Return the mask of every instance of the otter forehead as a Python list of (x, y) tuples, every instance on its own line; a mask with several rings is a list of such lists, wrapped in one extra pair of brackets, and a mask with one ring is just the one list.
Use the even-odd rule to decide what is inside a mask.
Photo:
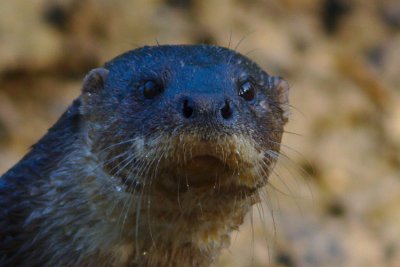
[(252, 64), (252, 61), (232, 50), (223, 47), (204, 45), (165, 45), (161, 46), (147, 46), (126, 52), (107, 63), (108, 65), (116, 63), (122, 63), (130, 65), (130, 62), (134, 62), (146, 65), (154, 65), (154, 66), (174, 63), (178, 67), (190, 66), (191, 65), (209, 67), (222, 62), (233, 65), (236, 64), (242, 64), (247, 65)]
[[(126, 53), (119, 56), (106, 64), (106, 68), (110, 70), (110, 74), (108, 78), (108, 85), (123, 87), (128, 83), (137, 80), (157, 78), (167, 80), (170, 84), (175, 82), (180, 86), (185, 86), (186, 89), (203, 91), (207, 88), (210, 90), (217, 90), (226, 89), (234, 83), (241, 79), (243, 80), (250, 76), (261, 83), (265, 83), (268, 75), (252, 61), (236, 52), (228, 49), (216, 46), (198, 45), (168, 45), (164, 46), (144, 47)], [(167, 79), (172, 76), (172, 79)]]

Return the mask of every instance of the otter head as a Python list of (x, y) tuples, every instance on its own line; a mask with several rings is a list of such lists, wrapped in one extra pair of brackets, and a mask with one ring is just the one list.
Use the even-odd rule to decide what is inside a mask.
[(146, 188), (169, 195), (183, 194), (187, 189), (196, 192), (204, 192), (218, 189), (230, 194), (252, 194), (267, 183), (268, 176), (276, 160), (279, 151), (283, 128), (288, 116), (288, 85), (282, 78), (270, 76), (249, 59), (231, 50), (214, 46), (196, 45), (198, 46), (166, 46), (146, 47), (125, 53), (106, 64), (104, 68), (96, 69), (89, 73), (85, 80), (81, 97), (82, 103), (81, 113), (87, 118), (87, 131), (93, 153), (104, 163), (102, 167), (128, 191)]

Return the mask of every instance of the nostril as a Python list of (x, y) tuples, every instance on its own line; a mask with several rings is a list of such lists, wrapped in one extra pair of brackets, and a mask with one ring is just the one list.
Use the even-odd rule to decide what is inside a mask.
[(225, 100), (225, 103), (222, 109), (221, 110), (221, 114), (224, 119), (230, 119), (232, 116), (232, 110), (230, 104), (228, 100)]
[(185, 99), (183, 105), (183, 110), (182, 110), (184, 117), (189, 118), (192, 116), (193, 112), (193, 108), (187, 99)]

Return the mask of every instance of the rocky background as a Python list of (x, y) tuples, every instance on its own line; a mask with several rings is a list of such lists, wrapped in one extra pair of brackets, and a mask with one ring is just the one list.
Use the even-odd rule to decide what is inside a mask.
[(255, 208), (240, 232), (233, 236), (231, 249), (227, 250), (215, 266), (394, 266), (400, 266), (400, 4), (398, 0), (283, 0), (279, 1), (267, 0), (138, 0), (134, 1), (112, 0), (31, 0), (0, 1), (0, 173), (4, 172), (26, 153), (29, 146), (40, 138), (79, 93), (81, 81), (86, 72), (124, 51), (145, 45), (187, 43), (205, 43), (231, 47), (247, 55), (272, 74), (285, 77), (291, 85), (292, 116), (283, 141), (282, 156), (265, 194), (263, 203)]

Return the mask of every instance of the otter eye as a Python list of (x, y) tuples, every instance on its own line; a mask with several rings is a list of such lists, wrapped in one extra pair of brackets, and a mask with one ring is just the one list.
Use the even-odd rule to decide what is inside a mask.
[(151, 99), (153, 98), (162, 92), (163, 90), (162, 86), (154, 81), (146, 81), (142, 86), (143, 94), (147, 99)]
[(253, 85), (250, 81), (246, 81), (240, 85), (239, 90), (239, 96), (240, 96), (246, 100), (246, 101), (250, 101), (254, 99), (255, 95), (255, 90)]

